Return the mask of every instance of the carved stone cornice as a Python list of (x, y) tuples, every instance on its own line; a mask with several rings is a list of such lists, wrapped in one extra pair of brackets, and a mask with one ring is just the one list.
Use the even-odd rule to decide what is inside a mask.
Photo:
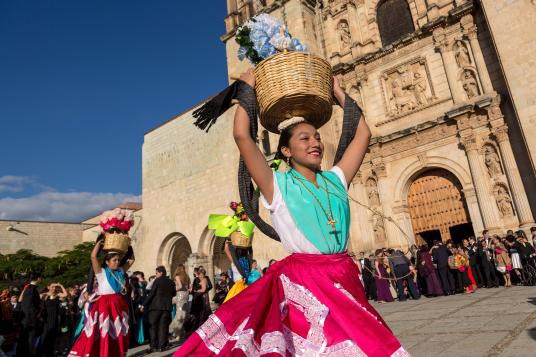
[[(453, 137), (457, 134), (457, 128), (453, 125), (435, 125), (437, 126), (421, 131), (414, 131), (413, 133), (409, 133), (405, 136), (382, 144), (381, 151), (381, 156), (385, 158), (386, 157), (399, 154), (403, 152), (415, 149), (419, 147), (433, 143), (439, 143), (441, 140)], [(424, 156), (418, 159), (422, 162), (426, 162), (426, 157)]]

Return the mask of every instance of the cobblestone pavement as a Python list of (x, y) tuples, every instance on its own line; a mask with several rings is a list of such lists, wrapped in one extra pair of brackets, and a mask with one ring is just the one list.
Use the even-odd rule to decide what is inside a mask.
[[(385, 304), (372, 304), (385, 319), (395, 334), (413, 357), (472, 356), (470, 357), (484, 356), (519, 357), (536, 356), (536, 287), (520, 287), (504, 288), (480, 289), (474, 294), (432, 298), (422, 298), (416, 301), (396, 302)], [(129, 356), (143, 356), (144, 346), (129, 352)], [(172, 354), (173, 349), (162, 353), (155, 353), (147, 356), (168, 356)]]
[(536, 287), (520, 287), (504, 288), (480, 289), (474, 294), (432, 298), (422, 298), (416, 301), (396, 302), (385, 304), (373, 304), (389, 325), (401, 342), (413, 357), (428, 356), (440, 357), (447, 356), (502, 356), (506, 357), (521, 356), (536, 356)]

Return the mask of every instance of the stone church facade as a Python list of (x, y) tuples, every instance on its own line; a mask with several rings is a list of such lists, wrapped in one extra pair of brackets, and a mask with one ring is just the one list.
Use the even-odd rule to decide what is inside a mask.
[[(508, 229), (530, 228), (534, 223), (536, 181), (529, 137), (535, 135), (532, 102), (519, 102), (517, 94), (526, 95), (527, 88), (517, 88), (522, 78), (516, 77), (510, 61), (504, 66), (496, 53), (510, 44), (504, 44), (502, 22), (497, 20), (497, 4), (504, 3), (506, 15), (511, 1), (389, 0), (227, 0), (226, 33), (220, 38), (226, 45), (229, 76), (243, 72), (249, 65), (237, 59), (234, 35), (238, 26), (257, 13), (266, 12), (284, 21), (291, 34), (304, 42), (312, 52), (329, 60), (346, 90), (362, 107), (373, 136), (362, 167), (350, 186), (352, 224), (350, 246), (352, 251), (369, 251), (382, 247), (406, 247), (438, 239), (458, 241), (471, 235), (479, 236), (483, 229), (502, 234)], [(234, 108), (225, 113), (208, 134), (193, 127), (193, 108), (145, 134), (143, 148), (143, 215), (136, 247), (139, 269), (152, 273), (156, 265), (163, 264), (172, 270), (179, 264), (204, 265), (211, 275), (228, 268), (222, 251), (223, 241), (206, 228), (209, 213), (229, 213), (228, 202), (238, 199), (237, 176), (238, 153), (231, 135)], [(320, 130), (325, 144), (325, 167), (332, 162), (342, 123), (342, 110), (335, 108), (332, 119)], [(263, 267), (270, 258), (280, 259), (286, 255), (280, 245), (256, 231), (254, 242), (254, 254)], [(261, 130), (259, 144), (268, 159), (272, 159), (278, 138)], [(531, 12), (535, 6), (528, 1), (518, 0)], [(533, 41), (517, 37), (514, 41)], [(490, 28), (490, 23), (497, 23), (497, 28)]]

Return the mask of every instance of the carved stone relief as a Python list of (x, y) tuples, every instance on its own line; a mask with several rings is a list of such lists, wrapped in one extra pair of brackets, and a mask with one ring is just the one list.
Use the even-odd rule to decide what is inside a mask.
[(494, 189), (494, 194), (497, 206), (500, 212), (503, 217), (510, 217), (514, 215), (512, 203), (512, 200), (506, 187), (502, 184), (497, 184)]
[(388, 116), (394, 117), (402, 115), (424, 107), (434, 100), (434, 96), (424, 60), (417, 60), (412, 63), (406, 64), (385, 73), (382, 77), (383, 86), (386, 100)]
[(376, 242), (382, 242), (386, 240), (386, 236), (385, 232), (384, 221), (383, 217), (379, 214), (375, 214), (373, 218), (373, 225), (374, 237)]

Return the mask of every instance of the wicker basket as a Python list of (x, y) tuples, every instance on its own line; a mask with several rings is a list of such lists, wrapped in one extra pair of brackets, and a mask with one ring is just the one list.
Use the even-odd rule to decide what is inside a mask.
[(104, 243), (103, 250), (108, 251), (113, 251), (118, 252), (122, 254), (126, 253), (130, 244), (130, 238), (127, 234), (119, 233), (105, 233), (105, 239)]
[(232, 235), (230, 236), (233, 246), (243, 248), (247, 248), (252, 246), (252, 238), (249, 238), (240, 232), (236, 231), (230, 234)]
[(280, 122), (291, 117), (298, 116), (303, 117), (318, 128), (327, 122), (331, 116), (333, 103), (332, 98), (332, 70), (330, 64), (322, 58), (308, 53), (300, 52), (282, 52), (264, 60), (255, 67), (256, 93), (260, 108), (260, 120), (262, 125), (271, 132), (278, 133), (277, 127)]

